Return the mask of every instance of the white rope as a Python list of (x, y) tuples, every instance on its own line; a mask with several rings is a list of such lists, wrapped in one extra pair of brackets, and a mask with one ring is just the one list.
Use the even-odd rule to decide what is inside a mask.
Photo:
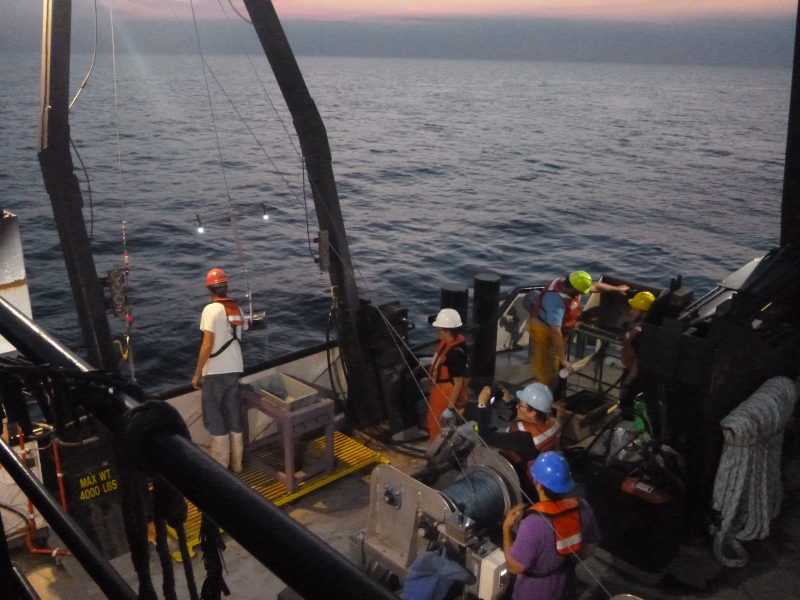
[[(794, 382), (785, 377), (776, 377), (767, 381), (752, 395), (721, 421), (725, 441), (714, 485), (713, 508), (721, 513), (721, 526), (714, 531), (714, 553), (717, 560), (727, 567), (744, 567), (748, 560), (748, 554), (739, 542), (768, 537), (770, 520), (778, 516), (782, 495), (780, 464), (784, 429), (791, 416), (795, 404), (797, 389)], [(725, 556), (724, 551), (727, 547), (733, 551), (734, 557)]]

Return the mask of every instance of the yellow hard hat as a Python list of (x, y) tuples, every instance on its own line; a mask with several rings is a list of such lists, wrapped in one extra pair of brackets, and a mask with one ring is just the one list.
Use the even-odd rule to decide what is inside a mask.
[(655, 296), (651, 292), (644, 291), (636, 294), (629, 302), (630, 306), (635, 309), (643, 311), (648, 311), (650, 307), (655, 300)]
[(568, 279), (571, 286), (579, 292), (583, 294), (589, 292), (592, 282), (591, 276), (586, 271), (576, 271), (569, 274)]

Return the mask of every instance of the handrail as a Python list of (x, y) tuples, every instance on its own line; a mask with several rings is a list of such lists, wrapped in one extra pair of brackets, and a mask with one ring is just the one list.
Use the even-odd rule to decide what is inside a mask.
[[(368, 576), (326, 543), (259, 495), (189, 441), (179, 435), (154, 432), (142, 449), (148, 469), (162, 476), (281, 580), (307, 600), (319, 599), (358, 598), (396, 600), (395, 596)], [(47, 361), (51, 367), (62, 368), (67, 372), (85, 372), (89, 370), (82, 361), (38, 327), (4, 299), (0, 297), (0, 333), (28, 358)], [(85, 409), (111, 431), (119, 431), (118, 423), (127, 410), (139, 405), (138, 401), (112, 385), (101, 394), (83, 396)]]

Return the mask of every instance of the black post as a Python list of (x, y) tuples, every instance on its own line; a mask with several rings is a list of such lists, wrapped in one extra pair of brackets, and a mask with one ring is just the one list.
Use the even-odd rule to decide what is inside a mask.
[(440, 293), (440, 309), (451, 308), (457, 311), (461, 318), (463, 325), (466, 326), (468, 319), (468, 304), (469, 300), (467, 287), (457, 284), (449, 284), (441, 286)]
[(800, 3), (799, 1), (796, 26), (792, 78), (787, 134), (783, 191), (782, 196), (780, 245), (793, 244), (797, 245), (800, 240)]
[(76, 307), (78, 320), (90, 362), (106, 371), (117, 374), (119, 370), (104, 306), (103, 293), (98, 278), (82, 212), (83, 202), (78, 180), (74, 174), (70, 146), (70, 134), (68, 118), (71, 26), (71, 0), (48, 0), (45, 7), (43, 35), (42, 88), (42, 106), (38, 156), (46, 189), (50, 197), (56, 224)]
[(495, 366), (500, 284), (500, 277), (492, 274), (479, 274), (474, 280), (473, 313), (473, 322), (477, 328), (474, 337), (472, 364), (472, 375), (475, 382), (486, 382), (494, 378), (495, 372)]
[(271, 0), (243, 0), (293, 119), (305, 162), (320, 229), (328, 231), (331, 252), (330, 277), (339, 312), (339, 344), (347, 369), (348, 395), (351, 415), (364, 423), (380, 421), (383, 414), (376, 378), (366, 375), (374, 371), (362, 340), (367, 339), (359, 334), (361, 323), (359, 296), (341, 212), (326, 129), (316, 106), (310, 95)]

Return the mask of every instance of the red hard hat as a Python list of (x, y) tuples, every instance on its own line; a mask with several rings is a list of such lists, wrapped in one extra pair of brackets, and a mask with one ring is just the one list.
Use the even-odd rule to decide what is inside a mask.
[(218, 268), (213, 268), (208, 274), (206, 280), (206, 286), (208, 287), (220, 284), (227, 283), (228, 279), (224, 271)]

